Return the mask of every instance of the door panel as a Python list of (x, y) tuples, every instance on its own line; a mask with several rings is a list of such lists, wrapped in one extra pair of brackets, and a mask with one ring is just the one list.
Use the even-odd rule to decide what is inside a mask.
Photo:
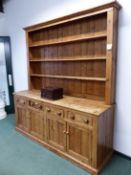
[(36, 110), (28, 109), (29, 123), (29, 132), (36, 137), (40, 139), (44, 140), (45, 126), (44, 117), (43, 113)]
[(14, 111), (13, 94), (14, 90), (13, 83), (12, 71), (11, 62), (11, 56), (10, 41), (9, 37), (0, 37), (0, 80), (1, 84), (0, 89), (0, 98), (5, 102), (6, 106), (6, 111), (9, 113), (13, 113)]
[(74, 157), (79, 159), (85, 163), (90, 163), (91, 157), (91, 149), (92, 143), (91, 139), (92, 137), (92, 133), (89, 129), (85, 129), (81, 127), (76, 126), (71, 123), (67, 123), (67, 152)]
[(60, 108), (55, 107), (51, 106), (47, 106), (46, 109), (46, 124), (47, 138), (47, 142), (53, 146), (61, 150), (65, 150), (66, 146), (66, 136), (64, 131), (66, 131), (66, 122), (64, 120), (64, 113), (62, 109)]
[(9, 93), (8, 83), (7, 74), (6, 60), (5, 57), (5, 50), (4, 43), (2, 42), (0, 42), (0, 82), (2, 82), (0, 88), (0, 98), (2, 98), (8, 107), (9, 104), (10, 106)]
[(18, 106), (16, 106), (16, 123), (17, 127), (18, 127), (26, 131), (28, 131), (28, 125), (27, 110), (25, 108)]
[(66, 138), (64, 133), (65, 129), (65, 122), (62, 121), (49, 118), (47, 118), (47, 142), (56, 147), (62, 150), (65, 150), (65, 146)]
[(61, 121), (57, 120), (54, 120), (50, 118), (47, 118), (47, 142), (51, 144), (51, 145), (56, 147), (62, 150), (66, 149), (65, 148), (65, 142), (66, 140), (64, 132), (65, 130), (65, 123)]

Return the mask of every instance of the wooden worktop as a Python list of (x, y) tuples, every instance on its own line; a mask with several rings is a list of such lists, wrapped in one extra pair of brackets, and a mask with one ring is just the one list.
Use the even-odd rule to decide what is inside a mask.
[(105, 105), (104, 102), (100, 101), (84, 99), (83, 98), (79, 98), (68, 96), (64, 96), (64, 98), (59, 100), (48, 100), (40, 97), (40, 91), (34, 90), (30, 91), (26, 91), (16, 92), (15, 95), (23, 96), (29, 98), (30, 98), (41, 101), (42, 102), (44, 102), (59, 106), (65, 107), (66, 108), (70, 108), (76, 110), (80, 110), (78, 111), (89, 113), (95, 115), (99, 115), (111, 107), (109, 105)]

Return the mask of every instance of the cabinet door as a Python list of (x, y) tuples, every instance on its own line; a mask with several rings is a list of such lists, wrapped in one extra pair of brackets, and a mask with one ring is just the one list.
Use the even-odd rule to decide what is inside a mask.
[(27, 113), (26, 104), (26, 100), (20, 97), (16, 97), (15, 100), (15, 104), (16, 118), (16, 123), (17, 127), (23, 130), (28, 131), (29, 127), (28, 129), (28, 120)]
[(45, 125), (44, 118), (44, 114), (43, 112), (31, 109), (28, 109), (28, 113), (29, 119), (30, 120), (29, 123), (29, 130), (30, 134), (31, 134), (39, 139), (40, 139), (44, 140), (45, 130), (44, 131)]
[(66, 144), (66, 135), (64, 134), (66, 130), (66, 124), (64, 120), (63, 118), (62, 120), (63, 114), (60, 109), (55, 108), (51, 108), (46, 110), (46, 123), (47, 129), (46, 127), (47, 131), (47, 142), (51, 145), (61, 150), (65, 150)]
[(85, 163), (89, 164), (91, 160), (92, 144), (92, 133), (88, 128), (84, 128), (76, 125), (72, 123), (67, 122), (67, 152), (74, 157), (84, 162)]
[(27, 112), (26, 108), (24, 108), (20, 106), (16, 106), (16, 124), (18, 128), (19, 126), (19, 128), (24, 130), (27, 131), (28, 131), (28, 123)]

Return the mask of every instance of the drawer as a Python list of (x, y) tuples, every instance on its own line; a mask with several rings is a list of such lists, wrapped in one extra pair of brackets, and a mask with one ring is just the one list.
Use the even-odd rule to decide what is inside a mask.
[(55, 116), (60, 119), (64, 118), (64, 111), (61, 109), (56, 107), (48, 106), (46, 108), (46, 114), (48, 118), (48, 116), (51, 117)]
[(22, 97), (18, 96), (16, 98), (15, 96), (15, 101), (16, 105), (22, 106), (22, 107), (26, 106), (26, 99)]
[(71, 122), (75, 122), (81, 124), (83, 124), (87, 126), (92, 126), (93, 124), (93, 118), (88, 114), (82, 114), (78, 112), (76, 112), (68, 111), (67, 115), (67, 119), (71, 121)]
[(28, 106), (34, 109), (35, 109), (39, 110), (44, 111), (44, 104), (38, 101), (34, 100), (28, 100)]

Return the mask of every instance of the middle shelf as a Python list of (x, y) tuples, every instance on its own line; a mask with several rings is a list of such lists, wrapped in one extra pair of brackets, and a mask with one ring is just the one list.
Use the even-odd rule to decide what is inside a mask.
[(56, 75), (51, 75), (37, 74), (30, 74), (30, 77), (38, 77), (43, 78), (41, 77), (46, 78), (50, 78), (65, 79), (80, 80), (84, 81), (82, 80), (87, 81), (98, 81), (105, 82), (108, 80), (106, 78), (96, 77), (86, 77), (74, 76), (70, 76)]
[(101, 60), (99, 61), (104, 60), (106, 60), (106, 56), (96, 56), (84, 57), (80, 56), (82, 57), (77, 57), (73, 58), (75, 57), (71, 57), (57, 58), (58, 57), (54, 58), (47, 58), (43, 59), (45, 58), (40, 59), (40, 58), (33, 59), (29, 59), (30, 62), (61, 62), (72, 61), (70, 62), (74, 61), (72, 62), (81, 61), (92, 61)]

